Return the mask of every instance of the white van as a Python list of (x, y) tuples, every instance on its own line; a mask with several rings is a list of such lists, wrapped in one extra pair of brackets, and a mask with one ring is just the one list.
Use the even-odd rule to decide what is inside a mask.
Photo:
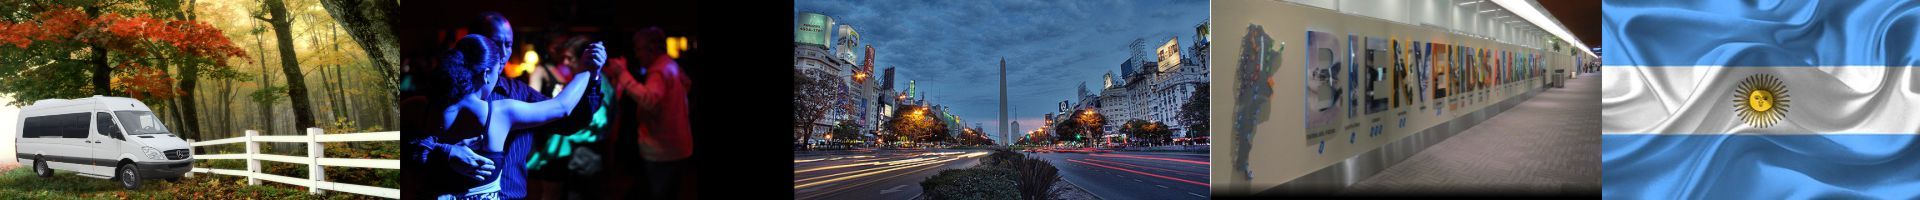
[(192, 159), (186, 142), (169, 131), (145, 104), (131, 98), (95, 96), (89, 98), (41, 100), (21, 109), (17, 129), (16, 152), (20, 163), (31, 164), (38, 176), (50, 178), (55, 170), (68, 170), (87, 177), (117, 180), (127, 189), (137, 188), (141, 179), (164, 179), (176, 181), (191, 169)]

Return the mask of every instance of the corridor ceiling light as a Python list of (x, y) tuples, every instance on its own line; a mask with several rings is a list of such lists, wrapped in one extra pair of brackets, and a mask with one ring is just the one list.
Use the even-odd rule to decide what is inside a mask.
[(1495, 0), (1492, 2), (1511, 11), (1515, 14), (1550, 33), (1562, 39), (1570, 41), (1569, 43), (1577, 49), (1591, 56), (1598, 56), (1576, 37), (1575, 37), (1557, 22), (1548, 17), (1536, 7), (1524, 0)]
[(1476, 3), (1480, 3), (1482, 1), (1474, 1), (1470, 2), (1458, 4), (1459, 6), (1463, 6)]

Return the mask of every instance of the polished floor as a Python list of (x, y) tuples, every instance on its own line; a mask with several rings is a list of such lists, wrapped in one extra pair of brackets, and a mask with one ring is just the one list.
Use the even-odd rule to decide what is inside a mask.
[(1349, 195), (1443, 193), (1454, 194), (1478, 194), (1482, 193), (1555, 195), (1574, 194), (1598, 194), (1601, 188), (1599, 96), (1600, 76), (1589, 74), (1576, 79), (1567, 80), (1566, 87), (1546, 90), (1516, 106), (1410, 157), (1396, 165), (1347, 187), (1340, 193)]

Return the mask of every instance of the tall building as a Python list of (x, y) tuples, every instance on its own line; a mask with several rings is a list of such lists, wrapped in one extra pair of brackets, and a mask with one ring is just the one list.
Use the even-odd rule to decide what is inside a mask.
[(884, 91), (874, 75), (874, 48), (870, 45), (864, 45), (864, 56), (860, 56), (859, 65), (853, 69), (852, 76), (854, 90), (849, 98), (856, 100), (856, 107), (859, 111), (855, 113), (856, 123), (859, 133), (868, 134), (876, 133), (880, 129), (880, 125), (883, 121), (882, 114), (887, 95), (882, 94)]
[(883, 70), (882, 77), (882, 86), (881, 86), (884, 90), (891, 91), (895, 89), (894, 84), (894, 77), (895, 67), (888, 67)]
[[(857, 66), (849, 60), (839, 58), (830, 52), (830, 36), (829, 28), (834, 27), (835, 23), (831, 17), (817, 13), (803, 12), (797, 18), (795, 29), (794, 58), (794, 70), (801, 73), (831, 77), (842, 80), (842, 85), (837, 86), (838, 97), (833, 102), (838, 103), (852, 103), (845, 95), (850, 95), (854, 85), (849, 85), (852, 80), (848, 73)], [(855, 114), (842, 110), (835, 110), (829, 112), (826, 116), (812, 122), (813, 126), (809, 127), (816, 134), (813, 138), (824, 138), (819, 135), (829, 133), (834, 124), (842, 120), (856, 119)], [(802, 129), (794, 131), (807, 131)]]
[(1101, 89), (1103, 90), (1114, 87), (1113, 73), (1110, 71), (1104, 75), (1103, 80), (1103, 85)]
[(1078, 87), (1077, 93), (1076, 97), (1082, 97), (1087, 96), (1089, 95), (1089, 91), (1087, 90), (1085, 82), (1081, 82), (1081, 83)]
[(1210, 31), (1210, 22), (1204, 19), (1200, 24), (1195, 27), (1195, 38), (1193, 43), (1189, 50), (1192, 55), (1189, 60), (1195, 62), (1195, 65), (1200, 66), (1209, 66), (1209, 51), (1211, 38)]
[[(1002, 135), (1000, 141), (1004, 143), (1011, 144), (1015, 141), (1011, 137), (1015, 134), (1010, 132)], [(1020, 129), (1020, 124), (1016, 121), (1012, 122), (1011, 121), (1011, 126), (1010, 130), (1017, 131), (1023, 130), (1024, 129)]]
[[(1129, 120), (1137, 119), (1166, 124), (1175, 133), (1175, 137), (1183, 137), (1185, 124), (1178, 120), (1181, 105), (1197, 90), (1198, 85), (1208, 83), (1206, 66), (1193, 62), (1182, 62), (1176, 39), (1170, 39), (1166, 44), (1158, 49), (1159, 62), (1125, 62), (1133, 65), (1124, 65), (1122, 77), (1107, 78), (1109, 83), (1093, 101), (1097, 101), (1096, 109), (1108, 118), (1102, 129), (1108, 133), (1115, 133)], [(1134, 73), (1123, 73), (1132, 70)]]

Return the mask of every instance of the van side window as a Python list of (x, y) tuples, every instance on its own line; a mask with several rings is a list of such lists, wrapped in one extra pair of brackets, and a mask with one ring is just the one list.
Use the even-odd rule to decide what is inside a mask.
[(67, 113), (69, 114), (51, 115), (25, 118), (22, 125), (22, 138), (39, 138), (43, 137), (60, 138), (86, 138), (89, 126), (88, 121), (89, 115), (94, 113)]
[(87, 138), (88, 129), (90, 126), (88, 118), (91, 113), (74, 113), (59, 115), (59, 118), (55, 124), (65, 138), (77, 138), (82, 139)]
[(57, 116), (37, 116), (25, 118), (22, 124), (22, 130), (20, 134), (22, 138), (38, 138), (48, 136), (60, 137), (61, 135), (56, 132), (55, 126), (51, 124)]
[(95, 113), (96, 123), (98, 126), (98, 130), (101, 134), (115, 139), (124, 141), (125, 139), (117, 124), (112, 121), (111, 115), (103, 112)]

